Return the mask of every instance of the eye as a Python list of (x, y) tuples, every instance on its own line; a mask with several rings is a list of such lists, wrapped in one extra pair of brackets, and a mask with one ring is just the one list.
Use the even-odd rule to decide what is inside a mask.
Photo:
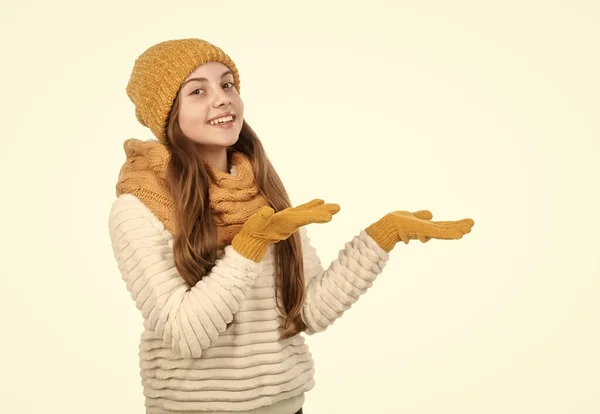
[(234, 83), (232, 82), (227, 82), (223, 85), (230, 85), (230, 87), (228, 88), (234, 87)]
[(193, 95), (194, 94), (198, 95), (200, 93), (195, 93), (199, 91), (204, 91), (201, 89), (195, 89), (189, 94)]

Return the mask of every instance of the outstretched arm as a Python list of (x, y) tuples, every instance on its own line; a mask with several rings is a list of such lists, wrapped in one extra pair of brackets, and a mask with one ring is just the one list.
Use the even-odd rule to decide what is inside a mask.
[(457, 221), (431, 221), (432, 213), (426, 210), (422, 210), (415, 213), (404, 211), (396, 211), (389, 213), (363, 230), (349, 242), (345, 244), (345, 248), (339, 252), (338, 256), (325, 271), (315, 249), (311, 244), (305, 228), (300, 228), (303, 250), (307, 293), (302, 312), (303, 319), (307, 326), (307, 334), (313, 334), (324, 330), (345, 312), (370, 287), (377, 276), (381, 273), (389, 258), (389, 253), (400, 240), (407, 244), (412, 240), (419, 240), (424, 243), (433, 238), (455, 240), (470, 232), (474, 224), (473, 220), (469, 218)]
[(300, 229), (302, 241), (305, 281), (307, 288), (306, 297), (302, 312), (303, 320), (307, 326), (306, 333), (311, 334), (323, 331), (328, 327), (356, 302), (359, 298), (370, 287), (377, 276), (381, 273), (389, 258), (389, 254), (384, 250), (363, 230), (350, 241), (345, 244), (345, 248), (339, 252), (338, 258), (333, 261), (326, 270), (322, 266), (316, 250), (312, 245), (305, 228)]
[(175, 267), (172, 251), (172, 234), (165, 229), (163, 223), (133, 194), (123, 194), (116, 199), (110, 211), (109, 228), (113, 252), (122, 276), (130, 293), (148, 326), (163, 338), (165, 344), (184, 357), (198, 357), (224, 332), (238, 310), (249, 288), (253, 283), (262, 265), (241, 255), (230, 245), (225, 247), (225, 253), (208, 274), (189, 290), (187, 285)]

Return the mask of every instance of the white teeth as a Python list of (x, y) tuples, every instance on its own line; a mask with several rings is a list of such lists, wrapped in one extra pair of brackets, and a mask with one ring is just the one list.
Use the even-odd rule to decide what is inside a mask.
[(229, 121), (233, 121), (233, 117), (231, 116), (225, 116), (227, 117), (223, 117), (210, 121), (210, 124), (213, 125), (225, 123)]

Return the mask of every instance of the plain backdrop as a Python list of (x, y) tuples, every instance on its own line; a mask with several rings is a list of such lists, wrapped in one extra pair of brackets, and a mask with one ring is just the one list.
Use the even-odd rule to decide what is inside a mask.
[(473, 231), (461, 240), (399, 243), (375, 285), (327, 331), (307, 339), (316, 363), (316, 387), (306, 395), (305, 413), (591, 414), (600, 412), (600, 280), (599, 252), (600, 102), (600, 7), (597, 1), (397, 1), (277, 1), (113, 1), (97, 2), (4, 0), (0, 7), (0, 81), (2, 208), (3, 225), (0, 298), (2, 316), (0, 404), (3, 413), (144, 413), (137, 349), (142, 320), (117, 269), (108, 234), (108, 213), (115, 196), (116, 177), (125, 157), (122, 145), (127, 138), (151, 139), (151, 132), (139, 124), (124, 90), (135, 58), (149, 46), (169, 38), (198, 37), (216, 44), (232, 57), (240, 72), (246, 119), (257, 132), (295, 205), (317, 198), (340, 204), (342, 211), (328, 224), (310, 225), (308, 231), (326, 267), (358, 232), (389, 211), (429, 209), (437, 220), (475, 219)]

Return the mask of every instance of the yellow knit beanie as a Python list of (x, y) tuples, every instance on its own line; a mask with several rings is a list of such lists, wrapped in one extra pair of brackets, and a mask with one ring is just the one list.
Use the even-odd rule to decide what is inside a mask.
[(228, 67), (232, 72), (236, 89), (239, 94), (240, 84), (238, 71), (233, 61), (218, 47), (204, 40), (189, 38), (165, 41), (150, 47), (136, 59), (126, 90), (128, 96), (134, 104), (138, 121), (152, 131), (160, 143), (167, 145), (166, 128), (168, 117), (174, 100), (184, 80), (199, 66), (207, 62), (219, 62)]

